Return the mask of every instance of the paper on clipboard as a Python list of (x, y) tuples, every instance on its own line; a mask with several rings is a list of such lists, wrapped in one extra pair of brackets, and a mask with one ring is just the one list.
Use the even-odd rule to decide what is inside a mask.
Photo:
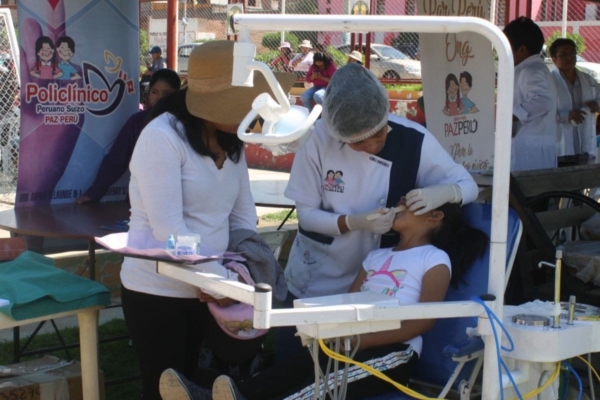
[(95, 241), (110, 250), (114, 252), (126, 255), (154, 258), (164, 260), (169, 260), (184, 261), (192, 263), (196, 263), (222, 259), (241, 261), (246, 261), (239, 253), (225, 252), (219, 252), (206, 247), (200, 246), (201, 255), (193, 255), (177, 256), (172, 254), (166, 250), (166, 242), (159, 241), (155, 239), (150, 231), (136, 231), (132, 232), (118, 233), (111, 234), (101, 237), (96, 237)]

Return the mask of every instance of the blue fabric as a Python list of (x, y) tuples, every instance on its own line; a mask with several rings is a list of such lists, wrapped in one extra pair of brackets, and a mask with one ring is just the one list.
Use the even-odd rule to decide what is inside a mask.
[(106, 306), (110, 304), (110, 292), (105, 286), (97, 282), (67, 272), (55, 267), (54, 260), (37, 253), (28, 251), (22, 254), (14, 260), (0, 265), (0, 298), (9, 300), (10, 304), (0, 308), (1, 312), (16, 320), (22, 320), (99, 305)]
[(71, 80), (72, 76), (78, 73), (78, 71), (69, 62), (63, 63), (65, 62), (61, 62), (59, 63), (58, 64), (58, 68), (62, 71), (63, 75), (57, 79), (61, 80)]

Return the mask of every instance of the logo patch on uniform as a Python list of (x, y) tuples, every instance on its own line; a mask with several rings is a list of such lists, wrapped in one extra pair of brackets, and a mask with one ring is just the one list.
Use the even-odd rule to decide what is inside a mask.
[(324, 180), (323, 188), (327, 191), (340, 193), (344, 193), (343, 171), (339, 170), (338, 171), (328, 170)]

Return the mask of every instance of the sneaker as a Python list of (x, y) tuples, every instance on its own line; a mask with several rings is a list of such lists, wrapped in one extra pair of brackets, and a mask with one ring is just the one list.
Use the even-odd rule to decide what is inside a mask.
[(211, 391), (196, 385), (185, 378), (184, 376), (173, 369), (167, 369), (161, 374), (159, 382), (159, 390), (163, 400), (212, 400), (212, 395)]
[(246, 398), (240, 393), (235, 384), (229, 376), (225, 375), (220, 375), (215, 381), (213, 385), (212, 395), (214, 400), (246, 400)]

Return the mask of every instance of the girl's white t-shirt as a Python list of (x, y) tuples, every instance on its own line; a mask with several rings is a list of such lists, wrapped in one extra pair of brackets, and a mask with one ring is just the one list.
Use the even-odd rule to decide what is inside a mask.
[[(369, 253), (363, 263), (363, 267), (367, 275), (361, 287), (361, 291), (370, 291), (384, 294), (397, 298), (401, 305), (405, 305), (418, 303), (420, 299), (423, 277), (432, 268), (441, 264), (447, 266), (451, 273), (451, 266), (449, 257), (445, 252), (432, 245), (427, 245), (401, 251), (394, 251), (390, 248), (375, 250)], [(422, 347), (422, 337), (418, 336), (406, 342), (411, 345), (416, 352), (420, 354)]]

